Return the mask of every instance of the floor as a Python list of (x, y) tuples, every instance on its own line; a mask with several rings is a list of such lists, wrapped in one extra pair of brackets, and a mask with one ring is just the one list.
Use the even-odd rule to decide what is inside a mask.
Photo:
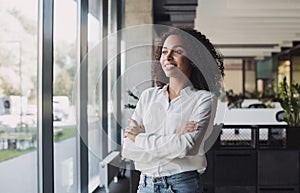
[[(109, 186), (109, 193), (136, 193), (136, 191), (138, 183), (140, 173), (134, 170), (126, 170), (125, 175), (126, 176), (119, 177), (117, 181), (112, 181)], [(106, 193), (105, 189), (103, 188), (99, 188), (92, 193)]]

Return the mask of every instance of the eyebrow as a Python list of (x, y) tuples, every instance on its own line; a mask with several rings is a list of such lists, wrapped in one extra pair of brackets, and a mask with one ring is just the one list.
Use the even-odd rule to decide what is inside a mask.
[[(172, 49), (180, 47), (185, 49), (185, 47), (181, 45), (176, 45), (172, 47)], [(164, 46), (163, 49), (168, 49), (168, 47)]]

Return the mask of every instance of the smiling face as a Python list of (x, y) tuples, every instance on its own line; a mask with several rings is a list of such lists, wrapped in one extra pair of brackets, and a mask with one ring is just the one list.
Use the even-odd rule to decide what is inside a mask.
[(160, 62), (165, 73), (167, 77), (181, 78), (185, 78), (185, 79), (189, 77), (191, 70), (191, 63), (188, 59), (187, 56), (188, 54), (183, 41), (182, 40), (179, 35), (172, 35), (168, 36), (163, 45), (163, 46), (160, 58)]

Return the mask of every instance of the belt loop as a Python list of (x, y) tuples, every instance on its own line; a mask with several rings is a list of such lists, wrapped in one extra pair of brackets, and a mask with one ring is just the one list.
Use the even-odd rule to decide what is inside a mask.
[(164, 188), (168, 188), (168, 185), (166, 177), (162, 177), (164, 185)]
[(143, 184), (145, 188), (147, 183), (146, 182), (147, 178), (146, 180), (146, 175), (143, 175)]

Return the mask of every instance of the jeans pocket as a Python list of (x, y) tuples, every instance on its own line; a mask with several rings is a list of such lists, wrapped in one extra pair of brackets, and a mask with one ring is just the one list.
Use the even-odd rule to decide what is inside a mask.
[(178, 182), (172, 185), (171, 184), (170, 190), (171, 188), (172, 192), (181, 193), (202, 193), (202, 185), (201, 181), (197, 178), (193, 178), (191, 179), (182, 181), (178, 181)]

